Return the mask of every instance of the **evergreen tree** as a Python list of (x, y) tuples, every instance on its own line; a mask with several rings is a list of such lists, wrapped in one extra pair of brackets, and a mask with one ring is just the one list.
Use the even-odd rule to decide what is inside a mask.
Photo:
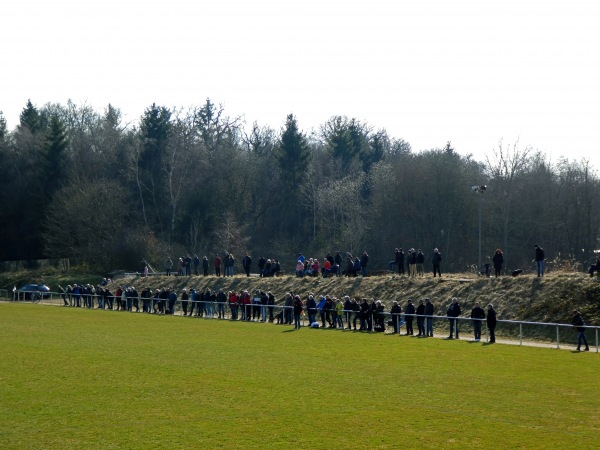
[(293, 237), (299, 233), (302, 222), (302, 207), (299, 201), (299, 189), (306, 173), (310, 155), (308, 143), (304, 134), (299, 130), (297, 120), (293, 114), (289, 114), (279, 140), (276, 152), (276, 157), (280, 173), (280, 178), (281, 208), (282, 217), (278, 222), (283, 226), (287, 233), (291, 233)]
[(40, 113), (36, 107), (32, 103), (29, 99), (27, 103), (20, 115), (20, 128), (26, 128), (33, 134), (35, 134), (43, 129), (43, 122), (42, 117)]

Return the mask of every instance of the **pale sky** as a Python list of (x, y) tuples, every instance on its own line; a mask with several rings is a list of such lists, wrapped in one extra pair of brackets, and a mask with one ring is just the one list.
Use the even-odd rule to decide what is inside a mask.
[(281, 0), (162, 0), (4, 0), (0, 7), (1, 73), (0, 106), (12, 130), (28, 98), (39, 107), (48, 102), (87, 104), (102, 112), (108, 103), (121, 109), (126, 121), (136, 121), (153, 102), (167, 107), (201, 105), (208, 98), (223, 105), (228, 116), (243, 115), (248, 126), (255, 122), (280, 130), (288, 113), (295, 114), (303, 131), (309, 132), (336, 114), (354, 117), (409, 142), (415, 152), (444, 146), (448, 140), (460, 154), (471, 154), (480, 161), (503, 141), (545, 152), (556, 162), (560, 156), (579, 161), (586, 157), (596, 169), (600, 169), (598, 129), (600, 125), (600, 9), (599, 0), (506, 0), (502, 1), (470, 0), (367, 0), (307, 0), (296, 2)]

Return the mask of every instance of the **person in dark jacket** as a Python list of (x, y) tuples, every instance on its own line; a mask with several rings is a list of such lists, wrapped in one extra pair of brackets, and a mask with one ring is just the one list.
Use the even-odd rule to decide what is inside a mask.
[(581, 351), (581, 347), (582, 341), (585, 345), (585, 351), (589, 351), (589, 347), (588, 342), (585, 336), (585, 329), (584, 325), (585, 325), (583, 318), (579, 310), (573, 310), (573, 316), (571, 322), (577, 329), (578, 333), (578, 342), (577, 351)]
[(493, 258), (492, 259), (493, 265), (494, 265), (495, 277), (499, 277), (501, 274), (504, 260), (503, 256), (503, 252), (499, 249), (497, 249), (494, 254)]
[(537, 268), (538, 276), (539, 277), (544, 277), (545, 255), (544, 251), (538, 244), (534, 245), (535, 251), (535, 260)]
[(300, 296), (296, 295), (294, 297), (293, 304), (294, 324), (294, 328), (300, 330), (301, 326), (300, 320), (303, 309), (303, 304), (301, 300)]
[(337, 266), (337, 276), (341, 276), (341, 271), (342, 257), (339, 251), (335, 254), (334, 258), (335, 266)]
[(209, 263), (207, 256), (204, 256), (202, 261), (203, 269), (203, 275), (208, 277)]
[(416, 277), (416, 270), (417, 256), (416, 251), (412, 248), (411, 248), (408, 253), (407, 262), (408, 273), (410, 277)]
[(405, 271), (404, 266), (404, 253), (402, 249), (403, 248), (400, 248), (396, 250), (395, 255), (395, 260), (398, 270), (398, 274), (400, 275), (404, 275)]
[[(186, 289), (182, 289), (181, 300), (181, 306), (183, 311), (183, 315), (187, 317), (188, 306), (189, 294), (188, 294)], [(190, 314), (191, 316), (191, 311)]]
[(424, 276), (424, 268), (425, 256), (420, 248), (419, 250), (418, 248), (416, 259), (416, 268), (417, 276), (422, 277)]
[(359, 331), (367, 331), (368, 329), (367, 324), (367, 320), (370, 315), (370, 308), (368, 302), (366, 298), (363, 298), (360, 307), (360, 327)]
[(269, 318), (269, 322), (274, 322), (274, 313), (275, 297), (270, 290), (269, 292), (268, 290), (267, 297), (267, 301)]
[(264, 270), (266, 263), (266, 259), (262, 256), (264, 255), (260, 255), (258, 263), (259, 275), (260, 277), (264, 277), (265, 275)]
[(492, 304), (489, 304), (487, 308), (487, 315), (486, 319), (487, 325), (489, 332), (490, 337), (489, 338), (489, 342), (491, 343), (495, 343), (495, 330), (497, 322), (496, 316), (496, 312), (494, 309)]
[(356, 299), (357, 298), (353, 298), (352, 301), (352, 310), (354, 315), (353, 320), (353, 330), (356, 331), (357, 329), (357, 320), (359, 323), (359, 327), (362, 322), (361, 315), (361, 306)]
[(426, 337), (427, 335), (426, 331), (425, 330), (425, 319), (424, 315), (425, 313), (426, 307), (423, 301), (424, 300), (419, 300), (419, 303), (416, 310), (418, 331), (419, 331), (418, 336)]
[(437, 247), (436, 249), (435, 247), (432, 259), (433, 269), (433, 273), (434, 279), (436, 276), (436, 272), (441, 278), (441, 271), (440, 269), (442, 257)]
[(398, 303), (397, 301), (394, 301), (391, 309), (392, 319), (392, 323), (394, 330), (394, 334), (398, 334), (400, 331), (400, 327), (399, 327), (401, 316), (401, 311), (402, 313), (401, 307)]
[(375, 310), (373, 316), (373, 323), (374, 321), (373, 330), (381, 332), (385, 332), (385, 305), (379, 300), (375, 301)]
[(194, 273), (197, 277), (199, 274), (199, 270), (200, 260), (197, 254), (194, 254), (193, 261), (194, 269)]
[(448, 308), (447, 315), (449, 319), (450, 331), (449, 339), (453, 339), (454, 330), (455, 331), (456, 339), (459, 339), (459, 323), (458, 318), (461, 314), (461, 310), (460, 306), (456, 297), (454, 297), (451, 304)]
[(479, 302), (476, 302), (471, 312), (471, 318), (473, 319), (473, 323), (474, 335), (475, 341), (479, 342), (481, 338), (482, 323), (482, 319), (485, 319), (485, 311), (480, 306)]
[[(407, 305), (405, 309), (406, 334), (407, 335), (413, 335), (414, 333), (413, 329), (413, 325), (415, 310), (412, 299), (407, 300)], [(423, 328), (423, 336), (424, 334), (424, 326)], [(424, 306), (423, 311), (424, 313)]]
[(426, 332), (425, 337), (433, 337), (433, 317), (435, 309), (433, 304), (429, 298), (426, 298), (425, 303), (426, 328)]
[(244, 271), (245, 272), (247, 277), (249, 277), (252, 263), (252, 258), (246, 253), (242, 260), (242, 263)]
[(369, 261), (369, 257), (366, 251), (364, 251), (364, 252), (360, 259), (360, 267), (362, 271), (362, 276), (364, 277), (368, 276), (367, 266)]

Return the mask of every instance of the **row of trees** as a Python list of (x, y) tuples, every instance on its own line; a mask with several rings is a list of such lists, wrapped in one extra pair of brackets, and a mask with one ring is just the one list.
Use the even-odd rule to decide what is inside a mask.
[[(159, 266), (166, 257), (194, 253), (210, 255), (227, 251), (240, 256), (245, 253), (275, 257), (291, 268), (298, 252), (320, 258), (331, 251), (369, 252), (373, 267), (386, 268), (395, 247), (422, 248), (427, 256), (437, 246), (442, 253), (444, 270), (463, 271), (478, 263), (479, 217), (481, 212), (482, 249), (486, 258), (498, 247), (504, 250), (508, 269), (530, 267), (535, 242), (545, 248), (548, 257), (586, 267), (600, 243), (599, 179), (587, 162), (550, 161), (530, 148), (500, 143), (482, 163), (458, 154), (448, 142), (445, 147), (417, 153), (407, 143), (361, 121), (337, 115), (309, 134), (302, 131), (295, 115), (288, 115), (279, 131), (259, 124), (246, 127), (241, 117), (232, 117), (209, 99), (203, 105), (183, 110), (151, 104), (136, 124), (123, 123), (120, 111), (110, 104), (101, 114), (88, 105), (48, 104), (40, 108), (28, 101), (14, 130), (9, 130), (0, 112), (1, 226), (0, 260), (71, 257), (96, 269), (135, 268), (141, 256)], [(486, 193), (472, 191), (472, 185), (488, 185)]]

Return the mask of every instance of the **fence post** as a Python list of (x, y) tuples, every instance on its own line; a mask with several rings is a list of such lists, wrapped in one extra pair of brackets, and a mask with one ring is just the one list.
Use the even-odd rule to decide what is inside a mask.
[(557, 344), (557, 349), (560, 349), (560, 340), (559, 331), (559, 327), (557, 324), (556, 328)]
[(599, 348), (598, 333), (599, 335), (598, 330), (600, 329), (596, 328), (595, 327), (596, 341), (596, 351), (598, 354), (599, 350)]
[(522, 346), (523, 342), (523, 336), (522, 327), (522, 323), (519, 323), (519, 338), (520, 346)]

